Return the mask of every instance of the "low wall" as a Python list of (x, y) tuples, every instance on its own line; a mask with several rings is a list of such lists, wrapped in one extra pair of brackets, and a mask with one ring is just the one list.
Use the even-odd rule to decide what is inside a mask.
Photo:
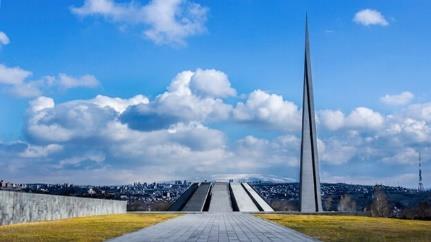
[(0, 225), (31, 222), (34, 221), (53, 220), (60, 219), (83, 216), (100, 215), (111, 214), (126, 213), (127, 202), (125, 201), (98, 199), (64, 196), (51, 195), (28, 193), (5, 191), (0, 191)]

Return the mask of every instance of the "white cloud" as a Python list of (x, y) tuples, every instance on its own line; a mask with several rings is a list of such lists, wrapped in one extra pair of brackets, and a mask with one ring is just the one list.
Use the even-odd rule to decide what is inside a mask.
[(55, 144), (49, 144), (45, 146), (38, 146), (30, 145), (19, 155), (22, 157), (27, 158), (31, 158), (46, 157), (54, 153), (62, 151), (63, 147), (61, 145)]
[(99, 85), (99, 81), (92, 75), (85, 75), (78, 77), (73, 77), (63, 73), (58, 74), (58, 85), (62, 88), (67, 89), (80, 87), (91, 88), (97, 87)]
[(69, 157), (64, 159), (60, 160), (58, 164), (54, 166), (54, 167), (58, 169), (63, 168), (67, 166), (71, 166), (78, 167), (82, 162), (86, 161), (90, 161), (94, 162), (98, 164), (102, 163), (105, 159), (106, 158), (104, 154), (96, 152), (92, 152), (94, 153), (89, 153), (81, 155)]
[(374, 25), (387, 26), (390, 24), (389, 23), (385, 18), (379, 11), (372, 9), (364, 9), (359, 11), (354, 15), (353, 21), (359, 24), (367, 26)]
[(8, 37), (4, 32), (0, 31), (0, 45), (8, 45), (10, 43), (10, 39)]
[(115, 110), (115, 111), (119, 113), (123, 113), (129, 106), (133, 106), (143, 104), (149, 104), (149, 99), (146, 97), (142, 95), (137, 95), (133, 97), (128, 99), (124, 99), (116, 97), (110, 97), (101, 95), (97, 95), (91, 102), (92, 102), (101, 107), (109, 107)]
[(24, 81), (25, 79), (29, 77), (32, 73), (23, 69), (19, 67), (8, 67), (4, 65), (0, 64), (0, 84), (13, 85), (21, 85)]
[(418, 162), (419, 153), (414, 149), (411, 147), (407, 147), (403, 149), (398, 151), (397, 152), (396, 154), (390, 157), (387, 157), (383, 159), (384, 162), (394, 164), (394, 163), (403, 164), (411, 164), (409, 165), (417, 164)]
[(144, 36), (158, 44), (178, 44), (183, 45), (187, 37), (202, 33), (205, 29), (205, 25), (207, 14), (207, 8), (200, 5), (189, 0), (151, 0), (145, 6), (135, 1), (125, 2), (117, 2), (113, 0), (85, 0), (84, 4), (80, 7), (74, 7), (70, 10), (75, 14), (81, 16), (101, 16), (113, 22), (123, 25), (137, 25), (142, 27)]
[[(228, 94), (232, 94), (236, 91), (230, 87), (230, 83), (226, 75), (222, 72), (214, 70), (202, 70), (198, 69), (197, 71), (184, 71), (176, 75), (165, 92), (159, 95), (150, 103), (132, 106), (122, 115), (122, 121), (128, 124), (131, 128), (144, 130), (167, 128), (171, 125), (178, 122), (189, 122), (196, 121), (200, 122), (224, 120), (228, 119), (232, 110), (232, 106), (225, 103), (222, 99), (216, 96), (225, 96)], [(197, 79), (199, 84), (192, 88), (191, 83)]]
[(206, 20), (207, 9), (196, 3), (185, 0), (153, 0), (144, 8), (145, 20), (151, 27), (144, 32), (145, 36), (150, 39), (159, 44), (172, 43), (184, 44), (184, 38), (203, 32), (205, 29), (204, 24)]
[[(200, 121), (207, 120), (221, 120), (226, 119), (229, 117), (232, 107), (228, 104), (224, 103), (222, 99), (211, 96), (198, 95), (203, 92), (213, 94), (226, 95), (226, 89), (217, 89), (217, 85), (212, 85), (211, 82), (218, 82), (218, 76), (225, 76), (225, 74), (221, 72), (213, 70), (199, 70), (195, 72), (189, 71), (185, 71), (178, 74), (171, 83), (167, 91), (157, 97), (154, 103), (154, 111), (160, 113), (160, 112), (188, 121), (196, 120)], [(201, 88), (197, 94), (195, 89), (190, 88), (191, 82), (195, 79), (199, 79), (199, 81), (203, 86)], [(231, 86), (227, 79), (222, 79), (226, 86), (222, 86), (222, 88)], [(217, 73), (217, 76), (207, 75), (204, 73)], [(198, 78), (195, 77), (198, 72), (201, 74)], [(202, 78), (202, 75), (206, 75), (206, 78)], [(206, 87), (204, 83), (208, 83)]]
[(190, 88), (198, 94), (206, 96), (217, 97), (223, 97), (232, 96), (236, 95), (236, 91), (232, 88), (229, 80), (226, 74), (220, 71), (212, 69), (206, 70), (198, 69), (191, 78), (190, 83)]
[(56, 105), (45, 97), (44, 99), (37, 99), (34, 101), (29, 109), (38, 111), (29, 113), (26, 128), (27, 135), (32, 139), (44, 143), (55, 143), (67, 142), (74, 140), (97, 136), (101, 129), (106, 128), (108, 122), (118, 115), (110, 108), (102, 108), (89, 101), (83, 101), (77, 100)]
[(42, 96), (31, 101), (29, 106), (29, 110), (32, 112), (38, 112), (42, 110), (50, 108), (54, 108), (55, 104), (53, 99), (48, 97)]
[(84, 16), (87, 15), (95, 15), (99, 14), (104, 15), (110, 15), (114, 18), (118, 18), (121, 16), (127, 14), (124, 12), (128, 9), (127, 8), (122, 6), (117, 5), (114, 1), (110, 0), (85, 0), (84, 5), (81, 7), (74, 7), (71, 9), (73, 13)]
[(405, 105), (411, 102), (414, 97), (414, 94), (410, 92), (406, 91), (399, 94), (394, 95), (390, 95), (388, 94), (380, 98), (380, 101), (385, 104), (387, 105), (391, 105), (396, 106)]
[[(192, 119), (186, 122), (179, 120), (165, 127), (158, 127), (154, 129), (135, 129), (130, 127), (130, 123), (125, 122), (120, 118), (132, 108), (150, 106), (159, 101), (159, 97), (151, 101), (141, 95), (129, 99), (101, 96), (87, 100), (77, 100), (56, 104), (51, 98), (41, 97), (34, 100), (30, 103), (26, 126), (26, 136), (37, 147), (45, 147), (51, 144), (57, 144), (63, 148), (60, 152), (44, 153), (40, 150), (33, 148), (33, 157), (43, 159), (49, 167), (56, 168), (56, 175), (60, 172), (66, 172), (71, 176), (70, 168), (80, 172), (90, 170), (111, 170), (120, 167), (129, 167), (122, 171), (136, 179), (145, 175), (147, 179), (153, 178), (186, 177), (192, 174), (198, 176), (206, 176), (216, 173), (223, 173), (227, 170), (244, 174), (253, 174), (277, 166), (298, 166), (298, 151), (300, 140), (296, 136), (288, 135), (277, 137), (273, 139), (262, 139), (248, 136), (228, 146), (227, 138), (222, 131), (210, 128), (198, 121)], [(181, 97), (194, 96), (187, 84), (194, 72), (183, 72), (174, 79), (167, 93)], [(113, 175), (109, 180), (121, 179), (117, 176)], [(201, 110), (201, 107), (194, 106), (190, 108)], [(56, 179), (67, 179), (59, 177)], [(152, 174), (148, 173), (151, 169)], [(208, 97), (204, 99), (213, 99)]]
[(349, 127), (356, 128), (363, 128), (374, 129), (378, 128), (382, 126), (384, 122), (384, 117), (379, 113), (368, 108), (364, 107), (359, 107), (355, 109), (347, 116), (345, 125)]
[(427, 102), (425, 103), (421, 103), (413, 104), (407, 107), (406, 113), (403, 115), (408, 116), (419, 120), (423, 120), (429, 122), (431, 121), (431, 102)]
[(388, 134), (392, 135), (396, 135), (405, 139), (412, 141), (418, 142), (422, 142), (429, 141), (431, 137), (431, 130), (429, 126), (426, 121), (413, 119), (409, 117), (403, 117), (391, 122), (388, 126), (386, 130)]
[(333, 140), (329, 140), (325, 143), (326, 142), (321, 142), (319, 152), (321, 155), (321, 160), (329, 164), (335, 165), (339, 165), (347, 163), (348, 161), (356, 155), (357, 149), (357, 148), (348, 142), (342, 142), (342, 140), (337, 140), (331, 139)]
[(237, 141), (237, 146), (235, 149), (235, 157), (234, 162), (238, 162), (243, 167), (253, 167), (257, 169), (261, 169), (284, 164), (290, 167), (298, 167), (299, 163), (299, 156), (298, 158), (300, 143), (300, 139), (293, 135), (286, 135), (277, 137), (273, 139), (265, 139), (259, 138), (249, 135)]
[(22, 97), (32, 97), (40, 95), (41, 91), (34, 85), (35, 83), (26, 80), (33, 74), (31, 72), (23, 69), (19, 67), (8, 67), (4, 65), (0, 64), (0, 85), (4, 85), (9, 92), (15, 96)]
[(299, 130), (301, 123), (301, 116), (298, 107), (292, 102), (284, 100), (283, 97), (275, 94), (270, 94), (261, 90), (254, 90), (248, 97), (245, 103), (239, 102), (233, 111), (233, 115), (235, 119), (241, 122), (247, 122), (262, 123), (267, 125), (271, 128), (275, 128), (285, 130)]
[(343, 127), (345, 121), (345, 117), (344, 113), (339, 110), (323, 110), (319, 112), (319, 120), (324, 126), (330, 130), (337, 130)]
[(30, 79), (32, 72), (23, 69), (19, 67), (10, 67), (0, 64), (0, 85), (5, 86), (7, 91), (11, 94), (18, 97), (25, 97), (30, 98), (39, 96), (43, 93), (51, 88), (66, 89), (76, 88), (80, 87), (85, 88), (93, 88), (99, 86), (99, 81), (94, 76), (87, 74), (79, 77), (75, 77), (62, 73), (57, 76), (45, 76), (37, 80)]
[[(243, 102), (232, 103), (235, 99), (224, 100), (234, 92), (227, 75), (218, 70), (199, 70), (193, 71), (183, 71), (174, 77), (166, 91), (152, 99), (139, 95), (128, 98), (112, 97), (99, 95), (91, 99), (55, 103), (53, 99), (43, 96), (30, 101), (24, 127), (24, 141), (11, 144), (0, 143), (0, 165), (12, 176), (38, 177), (44, 181), (64, 182), (79, 178), (91, 183), (102, 181), (106, 183), (139, 180), (209, 177), (215, 174), (262, 174), (269, 174), (296, 177), (299, 160), (301, 116), (299, 108), (293, 103), (278, 95), (257, 90), (249, 94)], [(366, 107), (359, 107), (346, 114), (338, 110), (318, 110), (319, 124), (325, 127), (318, 135), (319, 156), (325, 167), (331, 166), (332, 171), (354, 172), (359, 175), (366, 169), (377, 166), (383, 167), (379, 174), (395, 174), (398, 169), (417, 161), (415, 151), (420, 150), (425, 157), (431, 157), (431, 130), (429, 126), (431, 119), (431, 103), (415, 103), (393, 113), (384, 115)], [(104, 178), (89, 178), (84, 176), (105, 173), (112, 176)], [(225, 133), (234, 128), (242, 128), (232, 135)], [(194, 87), (194, 79), (199, 79), (201, 87)], [(214, 81), (219, 84), (206, 86), (205, 83)], [(267, 132), (269, 128), (283, 133)], [(195, 77), (200, 71), (204, 77)], [(23, 170), (32, 170), (31, 176)], [(254, 124), (241, 126), (242, 122)], [(56, 83), (54, 75), (52, 85)]]

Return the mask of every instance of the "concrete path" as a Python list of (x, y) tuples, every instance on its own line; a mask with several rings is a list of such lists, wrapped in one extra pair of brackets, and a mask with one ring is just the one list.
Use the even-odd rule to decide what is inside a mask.
[(291, 242), (300, 241), (317, 241), (305, 235), (293, 230), (256, 217), (250, 214), (229, 212), (231, 213), (209, 213), (189, 214), (183, 215), (178, 217), (120, 237), (110, 240), (112, 242), (143, 242), (147, 241), (162, 242), (168, 241), (175, 242), (195, 241), (197, 242), (216, 241), (220, 242), (241, 241), (287, 241)]
[(233, 210), (232, 208), (230, 194), (229, 189), (229, 185), (228, 183), (216, 182), (213, 186), (211, 191), (211, 195), (212, 194), (208, 212), (232, 212)]

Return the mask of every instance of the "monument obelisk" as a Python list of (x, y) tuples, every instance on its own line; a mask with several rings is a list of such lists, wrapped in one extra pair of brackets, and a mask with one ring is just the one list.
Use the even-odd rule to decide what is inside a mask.
[(301, 154), (300, 159), (300, 212), (321, 212), (322, 210), (320, 188), (319, 166), (318, 155), (316, 131), (314, 105), (310, 53), (310, 48), (308, 28), (308, 20), (306, 16), (305, 37), (305, 49), (304, 72), (303, 103), (302, 126)]

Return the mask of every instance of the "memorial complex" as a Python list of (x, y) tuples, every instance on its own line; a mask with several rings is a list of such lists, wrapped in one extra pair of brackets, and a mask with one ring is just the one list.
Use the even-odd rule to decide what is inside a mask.
[[(313, 89), (310, 52), (310, 43), (308, 29), (308, 22), (306, 18), (305, 33), (304, 83), (303, 89), (302, 137), (300, 151), (300, 178), (299, 182), (300, 190), (300, 211), (307, 213), (322, 212), (320, 184), (319, 167), (317, 144), (317, 136), (315, 120)], [(251, 212), (269, 212), (274, 210), (256, 193), (253, 188), (246, 183), (213, 183), (203, 182), (192, 184), (187, 191), (172, 204), (169, 209), (171, 211), (190, 211), (201, 212), (205, 211), (222, 212), (230, 211)]]

